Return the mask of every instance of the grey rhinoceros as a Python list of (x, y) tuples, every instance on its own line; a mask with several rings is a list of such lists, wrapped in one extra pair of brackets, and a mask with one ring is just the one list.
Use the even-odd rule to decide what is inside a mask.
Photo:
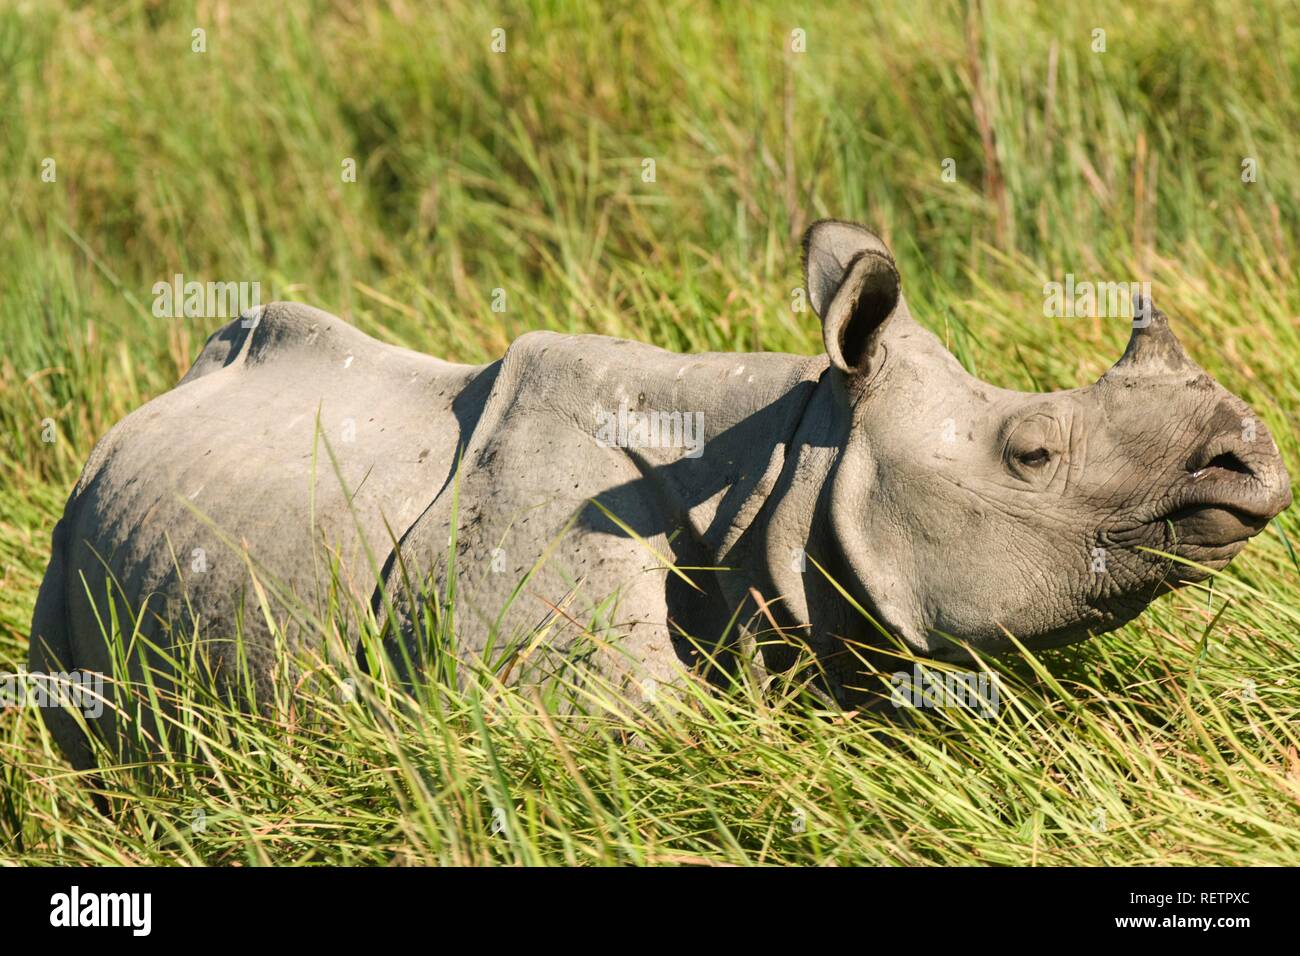
[[(757, 650), (758, 666), (788, 668), (796, 646), (819, 662), (824, 692), (849, 705), (860, 692), (861, 653), (890, 633), (919, 654), (951, 659), (1012, 649), (1009, 633), (1033, 649), (1061, 645), (1121, 626), (1166, 589), (1224, 567), (1291, 499), (1289, 478), (1266, 426), (1185, 355), (1163, 314), (1143, 304), (1122, 358), (1092, 386), (1042, 395), (1002, 390), (973, 377), (908, 313), (894, 259), (878, 236), (850, 223), (819, 221), (805, 236), (805, 290), (823, 326), (825, 354), (676, 354), (635, 342), (541, 331), (519, 336), (499, 361), (471, 368), (378, 343), (324, 312), (292, 303), (269, 304), (216, 332), (178, 386), (127, 417), (97, 444), (58, 524), (32, 627), (31, 670), (108, 669), (105, 595), (113, 590), (159, 650), (186, 651), (198, 633), (217, 676), (239, 667), (231, 635), (239, 630), (254, 682), (273, 682), (280, 655), (266, 620), (288, 620), (274, 595), (251, 585), (250, 565), (304, 602), (321, 601), (332, 572), (389, 623), (384, 656), (400, 671), (427, 658), (431, 612), (454, 576), (454, 623), (446, 634), (458, 660), (518, 682), (586, 668), (617, 684), (675, 681), (705, 655), (716, 664), (766, 631), (785, 635)], [(46, 711), (57, 740), (79, 766), (91, 755), (70, 717)], [(1148, 549), (1172, 553), (1201, 567), (1172, 562)], [(307, 639), (289, 623), (289, 642)]]

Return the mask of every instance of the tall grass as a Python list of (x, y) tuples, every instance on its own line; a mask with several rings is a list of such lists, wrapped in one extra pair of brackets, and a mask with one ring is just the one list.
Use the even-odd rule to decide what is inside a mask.
[[(820, 330), (790, 307), (802, 227), (823, 215), (877, 225), (896, 252), (913, 312), (943, 336), (966, 366), (1001, 387), (1052, 389), (1090, 382), (1121, 353), (1126, 322), (1042, 318), (1043, 283), (1064, 277), (1148, 281), (1194, 358), (1266, 419), (1293, 474), (1300, 474), (1300, 291), (1295, 280), (1300, 199), (1300, 20), (1289, 2), (897, 5), (518, 2), (496, 11), (468, 2), (119, 3), (0, 1), (0, 670), (18, 668), (54, 521), (91, 445), (119, 418), (176, 382), (215, 323), (151, 315), (152, 284), (172, 277), (261, 282), (263, 299), (296, 298), (336, 312), (376, 337), (464, 362), (491, 359), (528, 328), (617, 334), (677, 349), (817, 351)], [(743, 686), (635, 712), (601, 696), (574, 715), (484, 681), (428, 689), (419, 708), (337, 659), (305, 662), (321, 675), (288, 707), (250, 716), (193, 686), (180, 720), (187, 750), (159, 766), (106, 768), (107, 817), (51, 746), (33, 709), (8, 710), (0, 727), (0, 860), (121, 862), (1295, 863), (1300, 860), (1300, 642), (1297, 637), (1300, 525), (1292, 508), (1210, 586), (1163, 598), (1135, 624), (1080, 646), (1000, 664), (1004, 703), (993, 720), (960, 709), (918, 712), (909, 723), (825, 717)], [(506, 28), (507, 51), (490, 51), (492, 28)], [(791, 52), (791, 30), (806, 30), (807, 53)], [(191, 53), (193, 29), (206, 29), (206, 53)], [(505, 289), (507, 312), (492, 311), (493, 289)]]

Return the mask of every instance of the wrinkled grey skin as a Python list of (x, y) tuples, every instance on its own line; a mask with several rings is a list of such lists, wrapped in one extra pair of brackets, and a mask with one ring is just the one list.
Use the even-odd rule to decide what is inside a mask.
[[(241, 625), (255, 678), (269, 685), (277, 662), (243, 555), (309, 604), (322, 594), (321, 543), (332, 546), (356, 595), (368, 595), (379, 564), (385, 580), (371, 600), (390, 621), (387, 666), (422, 662), (424, 603), (446, 591), (449, 543), (455, 531), (455, 654), (512, 680), (536, 681), (581, 664), (617, 684), (673, 681), (699, 662), (696, 647), (735, 646), (771, 626), (750, 595), (761, 594), (775, 623), (810, 648), (825, 674), (824, 689), (846, 706), (861, 699), (861, 660), (845, 647), (880, 645), (881, 635), (827, 580), (819, 565), (877, 622), (920, 654), (956, 660), (1012, 648), (1007, 631), (1033, 649), (1061, 645), (1118, 627), (1169, 588), (1206, 574), (1140, 550), (1153, 547), (1219, 570), (1292, 499), (1288, 476), (1264, 423), (1187, 358), (1160, 312), (1136, 324), (1123, 358), (1093, 386), (1044, 395), (997, 389), (972, 377), (908, 312), (892, 257), (879, 238), (855, 225), (828, 221), (813, 225), (804, 243), (810, 304), (822, 320), (827, 354), (812, 358), (771, 353), (679, 355), (627, 341), (535, 331), (517, 339), (501, 361), (478, 367), (452, 365), (376, 342), (318, 310), (280, 302), (215, 334), (179, 386), (129, 416), (97, 445), (60, 521), (33, 623), (31, 669), (108, 668), (103, 639), (87, 590), (102, 605), (108, 564), (154, 642), (184, 649), (195, 629), (166, 623), (196, 617), (219, 676), (233, 667), (228, 637)], [(597, 442), (598, 414), (618, 412), (621, 402), (636, 410), (701, 414), (705, 442), (698, 458), (682, 447), (608, 447)], [(89, 750), (66, 716), (46, 711), (56, 737), (77, 765), (89, 765)], [(758, 666), (789, 667), (789, 645), (762, 642)], [(317, 411), (352, 506), (321, 447), (313, 458)], [(193, 549), (206, 548), (208, 570), (192, 571)], [(271, 616), (287, 617), (273, 596)]]

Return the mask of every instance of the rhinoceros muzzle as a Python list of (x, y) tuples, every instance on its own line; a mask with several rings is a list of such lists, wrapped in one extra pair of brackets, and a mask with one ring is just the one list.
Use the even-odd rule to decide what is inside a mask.
[[(1292, 496), (1288, 474), (1274, 441), (1260, 430), (1248, 408), (1236, 398), (1227, 398), (1206, 414), (1207, 421), (1218, 424), (1211, 436), (1190, 451), (1182, 474), (1175, 475), (1167, 492), (1141, 509), (1131, 530), (1138, 533), (1144, 525), (1159, 548), (1217, 568), (1226, 564), (1252, 536), (1263, 530), (1271, 519), (1289, 506)], [(1133, 303), (1138, 320), (1123, 356), (1101, 381), (1131, 388), (1157, 382), (1169, 388), (1200, 392), (1218, 388), (1210, 378), (1188, 357), (1169, 326), (1167, 317), (1142, 296)]]
[(1174, 501), (1157, 520), (1173, 525), (1176, 543), (1211, 549), (1233, 547), (1234, 555), (1247, 539), (1263, 530), (1273, 517), (1289, 506), (1292, 496), (1288, 474), (1271, 442), (1265, 451), (1253, 452), (1245, 447), (1246, 443), (1231, 437), (1223, 437), (1206, 444), (1188, 464), (1188, 474), (1174, 490)]

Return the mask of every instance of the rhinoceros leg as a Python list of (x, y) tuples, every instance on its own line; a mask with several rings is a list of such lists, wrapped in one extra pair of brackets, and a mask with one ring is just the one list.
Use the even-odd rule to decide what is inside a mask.
[[(33, 620), (29, 653), (29, 669), (32, 674), (54, 674), (76, 670), (67, 614), (67, 578), (65, 554), (67, 527), (65, 520), (60, 520), (54, 529), (51, 561), (38, 593)], [(71, 713), (59, 707), (45, 707), (42, 716), (55, 742), (68, 758), (73, 767), (79, 770), (92, 769), (95, 764), (91, 747)]]

